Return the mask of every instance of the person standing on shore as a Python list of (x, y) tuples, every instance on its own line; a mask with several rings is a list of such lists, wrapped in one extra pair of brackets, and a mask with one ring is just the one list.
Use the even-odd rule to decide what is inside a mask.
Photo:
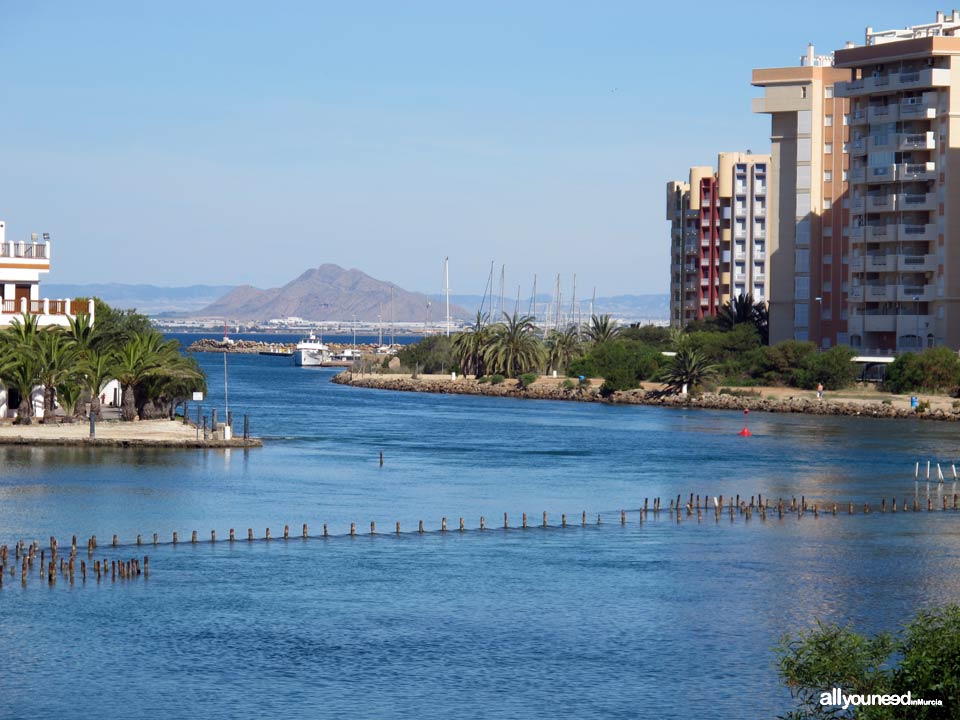
[(817, 394), (818, 400), (822, 400), (823, 396), (823, 388), (824, 390), (822, 383), (818, 383), (817, 390)]

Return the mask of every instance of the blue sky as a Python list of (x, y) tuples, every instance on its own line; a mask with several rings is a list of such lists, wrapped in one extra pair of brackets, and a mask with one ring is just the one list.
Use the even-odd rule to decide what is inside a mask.
[(248, 283), (263, 287), (281, 285), (308, 268), (331, 261), (419, 291), (440, 291), (443, 256), (451, 257), (451, 287), (458, 293), (482, 292), (491, 260), (506, 264), (508, 288), (561, 274), (566, 286), (576, 272), (581, 294), (596, 286), (598, 295), (665, 292), (668, 284), (668, 227), (664, 218), (664, 184), (694, 164), (712, 164), (719, 150), (769, 151), (768, 118), (750, 114), (752, 67), (795, 65), (810, 41), (822, 52), (862, 39), (865, 25), (887, 28), (932, 21), (936, 7), (909, 9), (901, 2), (841, 3), (816, 0), (793, 6), (800, 16), (765, 2), (695, 3), (467, 3), (27, 2), (0, 1), (3, 65), (0, 122), (0, 214), (14, 240), (47, 230), (54, 239), (52, 282), (140, 282), (164, 285)]

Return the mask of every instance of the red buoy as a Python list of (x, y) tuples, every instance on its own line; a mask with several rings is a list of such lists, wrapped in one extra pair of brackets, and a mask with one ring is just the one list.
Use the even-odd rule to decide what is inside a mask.
[(748, 415), (750, 411), (748, 410), (750, 409), (746, 408), (743, 411), (744, 415)]
[(744, 427), (738, 434), (743, 437), (750, 437), (752, 434), (747, 427)]

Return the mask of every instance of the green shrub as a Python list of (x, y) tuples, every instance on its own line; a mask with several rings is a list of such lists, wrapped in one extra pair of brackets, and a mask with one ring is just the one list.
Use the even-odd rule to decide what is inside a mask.
[(591, 386), (591, 382), (590, 377), (584, 376), (578, 380), (580, 387), (588, 388)]
[(490, 383), (490, 378), (487, 376), (481, 376), (481, 377), (477, 379), (477, 383), (480, 384), (485, 384)]
[[(892, 636), (884, 632), (869, 638), (846, 628), (818, 623), (816, 628), (808, 632), (782, 638), (777, 649), (779, 673), (799, 707), (784, 717), (798, 718), (868, 717), (880, 720), (899, 718), (956, 718), (956, 701), (960, 692), (960, 606), (951, 605), (941, 609), (919, 612), (902, 633)], [(942, 701), (942, 706), (918, 707), (872, 706), (852, 715), (840, 712), (839, 708), (821, 705), (822, 694), (839, 687), (843, 694), (910, 694), (914, 698)]]
[(577, 383), (570, 379), (566, 379), (562, 382), (561, 387), (565, 390), (572, 390), (577, 387)]
[(539, 379), (539, 374), (531, 372), (522, 374), (519, 378), (519, 383), (520, 387), (524, 388), (528, 387), (534, 383)]
[(719, 391), (718, 395), (727, 395), (738, 398), (749, 397), (761, 397), (761, 392), (756, 390), (748, 390), (723, 387)]
[(398, 353), (402, 366), (409, 368), (419, 368), (419, 372), (425, 374), (434, 374), (457, 369), (457, 365), (454, 357), (451, 338), (443, 335), (433, 335), (425, 338), (417, 343), (404, 346)]
[(948, 348), (928, 348), (920, 353), (905, 353), (896, 358), (894, 362), (887, 366), (883, 386), (887, 391), (897, 393), (908, 393), (922, 390), (932, 392), (954, 391), (960, 382), (960, 357)]
[(881, 402), (881, 404), (888, 405), (892, 405), (892, 400), (890, 399), (883, 399)]
[(930, 410), (931, 404), (927, 399), (923, 401), (919, 401), (917, 406), (915, 409), (916, 413), (920, 414), (928, 412)]
[(794, 371), (792, 377), (792, 384), (797, 387), (808, 389), (815, 389), (818, 383), (822, 383), (825, 390), (839, 390), (854, 384), (858, 375), (858, 368), (851, 360), (855, 354), (853, 350), (846, 346), (836, 346), (825, 351), (812, 353), (804, 357), (801, 366)]
[(500, 384), (504, 382), (505, 376), (501, 374), (495, 374), (490, 377), (490, 383), (494, 385)]

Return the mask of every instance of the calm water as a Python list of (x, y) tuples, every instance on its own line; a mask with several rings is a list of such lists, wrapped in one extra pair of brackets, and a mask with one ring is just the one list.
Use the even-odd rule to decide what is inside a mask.
[[(380, 717), (405, 716), (731, 718), (776, 716), (789, 702), (776, 677), (771, 648), (782, 631), (809, 627), (814, 618), (851, 623), (863, 630), (894, 629), (919, 606), (960, 600), (960, 514), (930, 513), (736, 521), (656, 520), (619, 526), (619, 509), (641, 507), (644, 498), (682, 493), (796, 495), (823, 503), (919, 495), (925, 505), (927, 486), (911, 481), (914, 460), (956, 461), (956, 430), (953, 425), (752, 414), (748, 421), (754, 437), (739, 438), (742, 414), (363, 391), (330, 384), (331, 370), (293, 367), (283, 358), (232, 356), (229, 361), (231, 411), (251, 414), (253, 431), (269, 439), (258, 451), (108, 452), (0, 450), (0, 540), (99, 535), (102, 558), (132, 555), (103, 547), (114, 532), (125, 542), (157, 533), (227, 537), (228, 529), (299, 533), (302, 522), (318, 535), (324, 522), (339, 538), (150, 548), (151, 576), (147, 581), (46, 586), (5, 581), (0, 626), (0, 717), (230, 717), (285, 713), (305, 717)], [(396, 520), (408, 531), (422, 518), (430, 531), (463, 516), (474, 529), (484, 514), (489, 531), (343, 537), (351, 522), (389, 534)], [(515, 525), (525, 511), (537, 522), (543, 510), (578, 521), (582, 509), (592, 518), (589, 527), (499, 530), (505, 510)], [(206, 408), (223, 406), (222, 355), (200, 355), (211, 379)]]

